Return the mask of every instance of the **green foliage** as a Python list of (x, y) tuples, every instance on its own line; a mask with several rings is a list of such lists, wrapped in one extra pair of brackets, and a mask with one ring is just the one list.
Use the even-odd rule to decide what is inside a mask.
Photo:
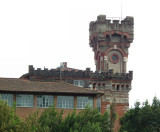
[(63, 112), (63, 111), (58, 112), (60, 111), (55, 110), (55, 107), (54, 107), (46, 109), (45, 110), (39, 117), (38, 112), (36, 112), (28, 116), (28, 117), (24, 119), (20, 119), (15, 113), (16, 108), (15, 105), (13, 107), (9, 107), (7, 104), (2, 101), (0, 101), (0, 132), (50, 132), (110, 132), (110, 125), (111, 123), (110, 118), (110, 114), (107, 112), (103, 113), (105, 114), (100, 114), (97, 109), (93, 109), (89, 107), (86, 107), (86, 109), (82, 110), (77, 114), (75, 108), (72, 113), (68, 114), (64, 119), (62, 118)]
[(135, 106), (136, 107), (131, 109), (127, 112), (125, 114), (120, 120), (121, 128), (120, 127), (120, 132), (125, 132), (123, 131), (130, 132), (159, 132), (160, 130), (160, 100), (159, 100), (155, 97), (154, 97), (152, 105), (149, 104), (148, 101), (145, 101), (142, 105), (142, 107), (140, 107), (140, 102), (136, 102)]
[(21, 131), (26, 132), (37, 132), (40, 127), (40, 124), (38, 122), (38, 112), (33, 113), (35, 114), (30, 114), (29, 116), (24, 119), (26, 120), (22, 120), (21, 118)]
[(47, 109), (43, 112), (39, 118), (38, 123), (39, 121), (40, 127), (39, 132), (77, 132), (105, 132), (109, 131), (110, 118), (108, 112), (106, 112), (102, 115), (99, 113), (97, 109), (93, 109), (89, 108), (89, 107), (81, 111), (77, 114), (76, 115), (76, 110), (66, 116), (65, 119), (62, 120), (62, 116), (63, 112), (60, 112), (56, 111), (54, 107), (53, 108)]
[(106, 112), (102, 115), (99, 113), (97, 109), (92, 109), (88, 107), (86, 109), (81, 111), (76, 115), (74, 125), (70, 128), (75, 131), (76, 130), (80, 132), (85, 129), (86, 129), (87, 125), (89, 129), (89, 127), (90, 125), (92, 129), (94, 127), (97, 126), (99, 127), (97, 129), (102, 132), (104, 131), (105, 132), (109, 131), (109, 127), (110, 121), (109, 113), (107, 112)]
[(15, 109), (8, 106), (6, 102), (0, 100), (0, 132), (11, 132), (20, 131), (20, 125), (21, 127), (20, 120), (15, 114)]
[(39, 132), (59, 132), (61, 131), (62, 117), (63, 111), (60, 112), (56, 111), (54, 106), (51, 108), (49, 108), (44, 111), (39, 118), (38, 121), (40, 125), (40, 127), (38, 131)]
[[(76, 115), (76, 111), (75, 108), (73, 112), (68, 114), (63, 121), (61, 125), (61, 129), (63, 132), (67, 132), (71, 131), (72, 132), (74, 129), (73, 128), (76, 122), (76, 118), (77, 120)], [(77, 125), (77, 124), (76, 123), (76, 125)]]
[(95, 123), (87, 122), (84, 127), (83, 126), (81, 132), (102, 132), (102, 130), (100, 126), (99, 127), (99, 123)]
[(114, 127), (115, 120), (117, 119), (117, 115), (115, 111), (115, 103), (112, 103), (110, 107), (110, 132), (112, 132)]

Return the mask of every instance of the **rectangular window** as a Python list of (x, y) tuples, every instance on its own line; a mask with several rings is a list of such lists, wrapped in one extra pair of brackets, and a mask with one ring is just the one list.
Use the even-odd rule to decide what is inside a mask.
[(82, 80), (74, 80), (74, 85), (79, 87), (83, 87), (84, 85), (84, 81)]
[(101, 99), (99, 98), (97, 98), (97, 108), (100, 113), (101, 113)]
[(80, 86), (83, 87), (84, 85), (84, 81), (80, 80)]
[(16, 95), (16, 106), (19, 107), (33, 107), (33, 104), (34, 100), (33, 95), (17, 94), (19, 95)]
[(7, 102), (8, 105), (11, 106), (13, 105), (13, 94), (0, 94), (0, 100), (2, 100), (6, 102)]
[(37, 107), (47, 108), (48, 107), (52, 107), (53, 105), (54, 100), (54, 96), (44, 95), (38, 95), (37, 98)]
[(74, 96), (57, 96), (57, 108), (74, 108)]
[(77, 86), (78, 86), (78, 80), (74, 80), (74, 85)]
[(92, 109), (93, 107), (93, 97), (81, 96), (77, 96), (77, 108), (82, 109), (84, 109), (88, 104)]

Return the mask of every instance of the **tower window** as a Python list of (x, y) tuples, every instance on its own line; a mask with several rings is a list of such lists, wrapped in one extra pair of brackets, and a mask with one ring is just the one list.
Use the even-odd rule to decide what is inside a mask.
[(99, 90), (101, 88), (101, 84), (99, 82), (98, 86)]
[(126, 89), (129, 89), (129, 85), (126, 85)]
[(117, 61), (118, 60), (118, 56), (117, 55), (113, 55), (112, 58), (113, 61)]
[(105, 88), (105, 84), (103, 82), (102, 87), (104, 90)]
[(121, 89), (124, 90), (124, 85), (121, 85)]
[(112, 37), (112, 42), (120, 42), (121, 40), (121, 35), (117, 34), (113, 34)]
[(119, 86), (120, 87), (118, 84), (116, 90), (119, 90)]
[(124, 43), (128, 42), (127, 41), (127, 37), (125, 35), (123, 41), (124, 39)]
[(106, 42), (109, 42), (109, 35), (107, 35), (106, 38)]
[(115, 64), (116, 63), (118, 63), (119, 59), (119, 55), (114, 53), (114, 55), (113, 53), (110, 57), (111, 62)]

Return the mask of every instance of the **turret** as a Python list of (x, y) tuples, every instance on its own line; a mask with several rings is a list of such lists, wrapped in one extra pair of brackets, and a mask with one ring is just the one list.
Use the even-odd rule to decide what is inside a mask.
[(97, 17), (97, 21), (91, 21), (90, 24), (89, 30), (90, 34), (89, 38), (90, 42), (89, 43), (92, 48), (94, 52), (94, 55), (96, 67), (96, 71), (101, 72), (107, 72), (111, 69), (113, 69), (113, 72), (116, 73), (126, 73), (127, 69), (128, 51), (129, 46), (130, 48), (130, 43), (132, 43), (134, 37), (133, 33), (134, 25), (134, 21), (133, 17), (126, 17), (125, 19), (121, 19), (119, 20), (115, 19), (111, 20), (112, 19), (107, 19), (105, 15), (100, 15)]

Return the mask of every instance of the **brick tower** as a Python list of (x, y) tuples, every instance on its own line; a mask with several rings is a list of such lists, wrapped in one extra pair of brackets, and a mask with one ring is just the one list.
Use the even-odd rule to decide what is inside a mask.
[(126, 73), (127, 66), (128, 52), (128, 48), (130, 47), (130, 43), (132, 43), (133, 39), (133, 17), (127, 17), (123, 20), (119, 21), (120, 20), (113, 20), (111, 24), (111, 20), (108, 19), (107, 20), (105, 15), (100, 15), (97, 17), (97, 21), (93, 22), (95, 21), (90, 22), (90, 30), (89, 28), (90, 34), (90, 45), (93, 49), (94, 53), (96, 67), (96, 71), (101, 72), (106, 72), (111, 69), (113, 69), (113, 72), (116, 73)]
[[(97, 17), (97, 21), (91, 21), (90, 24), (89, 30), (90, 34), (89, 39), (89, 43), (92, 48), (94, 52), (94, 56), (96, 68), (96, 72), (99, 74), (107, 75), (111, 75), (111, 77), (106, 77), (102, 79), (92, 81), (92, 84), (94, 84), (98, 90), (104, 91), (105, 95), (102, 97), (101, 106), (101, 111), (103, 114), (105, 110), (109, 108), (111, 104), (114, 104), (117, 115), (118, 113), (118, 118), (122, 117), (123, 115), (127, 110), (129, 106), (129, 92), (131, 89), (131, 83), (133, 75), (132, 71), (127, 72), (128, 49), (130, 47), (130, 43), (132, 43), (134, 35), (133, 36), (133, 31), (134, 21), (133, 17), (126, 17), (125, 19), (117, 20), (106, 19), (106, 15), (100, 15)], [(119, 127), (118, 119), (115, 124), (115, 126), (114, 131), (118, 131)], [(105, 85), (105, 88), (103, 88), (103, 85)]]

